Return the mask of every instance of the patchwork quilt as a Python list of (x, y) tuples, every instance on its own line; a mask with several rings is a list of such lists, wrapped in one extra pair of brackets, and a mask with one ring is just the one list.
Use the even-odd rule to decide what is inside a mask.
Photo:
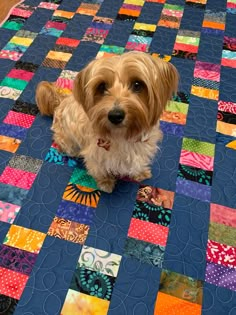
[[(236, 0), (26, 0), (14, 8), (0, 29), (0, 314), (9, 315), (160, 315), (236, 315), (236, 20)], [(180, 72), (179, 90), (161, 117), (161, 126), (164, 136), (160, 149), (152, 164), (153, 178), (142, 183), (120, 180), (113, 194), (107, 194), (98, 190), (96, 183), (86, 171), (82, 161), (59, 153), (56, 144), (52, 142), (51, 118), (40, 116), (35, 103), (35, 88), (41, 80), (55, 81), (64, 93), (70, 93), (76, 75), (91, 59), (108, 57), (132, 50), (144, 51), (174, 64)]]

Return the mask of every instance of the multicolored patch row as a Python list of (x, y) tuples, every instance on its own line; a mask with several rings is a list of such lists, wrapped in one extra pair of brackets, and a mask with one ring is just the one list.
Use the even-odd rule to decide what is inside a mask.
[(86, 31), (81, 41), (91, 41), (99, 44), (103, 44), (111, 28), (114, 21), (114, 20), (110, 18), (102, 17), (95, 16), (92, 21), (91, 25)]
[(3, 48), (0, 52), (0, 58), (3, 59), (9, 59), (14, 61), (18, 61), (23, 55), (28, 48), (32, 43), (38, 34), (39, 33), (36, 33), (24, 30), (19, 30)]
[(208, 202), (210, 201), (211, 193), (211, 187), (213, 171), (214, 157), (214, 153), (215, 145), (207, 142), (202, 142), (198, 140), (187, 138), (183, 138), (182, 148), (180, 157), (180, 161), (176, 185), (176, 192), (197, 199)]
[(73, 52), (77, 47), (79, 45), (80, 41), (75, 39), (61, 37), (59, 38), (58, 38), (55, 44), (54, 50), (50, 50), (42, 64), (42, 66), (54, 68), (59, 68), (64, 69), (66, 65), (72, 56)]
[(159, 26), (170, 28), (174, 28), (178, 29), (180, 26), (180, 25), (184, 10), (184, 7), (180, 5), (166, 4), (168, 3), (165, 3), (163, 8), (160, 19), (158, 23), (158, 27)]
[(149, 186), (140, 186), (137, 194), (135, 206), (129, 228), (128, 235), (125, 246), (125, 255), (136, 258), (144, 262), (161, 267), (164, 259), (164, 254), (168, 236), (172, 209), (174, 200), (174, 192), (161, 189)]
[(236, 0), (227, 0), (227, 8), (226, 6), (227, 10), (227, 14), (228, 13), (236, 14)]
[(217, 141), (218, 143), (222, 143), (228, 148), (230, 148), (236, 150), (236, 103), (220, 101), (219, 100), (218, 104), (217, 127), (216, 125), (217, 137)]
[(235, 209), (230, 208), (216, 204), (211, 204), (210, 211), (210, 222), (208, 239), (207, 248), (207, 264), (206, 269), (205, 280), (210, 283), (220, 287), (224, 287), (236, 291), (235, 279), (236, 275), (236, 213)]
[(197, 55), (199, 46), (200, 38), (200, 32), (188, 30), (179, 30), (177, 35), (176, 38), (172, 55), (173, 56), (181, 58), (185, 58), (193, 60), (195, 60)]
[(141, 13), (141, 11), (145, 2), (145, 0), (125, 0), (123, 3), (121, 8), (120, 9), (116, 18), (119, 20), (129, 21), (133, 21), (137, 20), (137, 19)]
[(136, 22), (134, 25), (134, 27), (132, 32), (128, 39), (125, 49), (130, 50), (134, 50), (146, 52), (149, 50), (150, 45), (152, 41), (152, 38), (154, 34), (156, 29), (156, 25), (140, 23)]
[(211, 35), (220, 35), (224, 34), (225, 27), (226, 13), (224, 12), (218, 12), (209, 10), (205, 10), (204, 21), (203, 19), (202, 29), (202, 33), (205, 33)]
[(199, 280), (164, 269), (161, 273), (160, 284), (159, 290), (157, 296), (155, 307), (154, 315), (163, 314), (173, 315), (177, 314), (186, 315), (200, 315), (202, 310), (203, 288), (203, 282)]
[(184, 127), (186, 123), (187, 116), (189, 105), (189, 95), (183, 92), (178, 92), (176, 96), (174, 97), (172, 101), (170, 101), (161, 117), (161, 128), (164, 133), (179, 136), (183, 136), (184, 132)]
[(0, 287), (1, 301), (4, 300), (11, 304), (12, 314), (22, 294), (41, 248), (45, 239), (46, 235), (40, 232), (12, 224), (9, 230), (2, 245), (0, 245), (0, 283)]
[(207, 1), (208, 0), (186, 0), (186, 4), (190, 6), (192, 6), (198, 8), (205, 9)]
[(67, 26), (68, 22), (72, 19), (75, 14), (75, 12), (72, 12), (60, 10), (56, 10), (53, 14), (51, 20), (46, 23), (46, 24), (40, 32), (39, 34), (48, 35), (58, 37), (60, 37), (62, 33), (63, 33)]
[(118, 255), (94, 248), (86, 246), (83, 246), (75, 271), (73, 275), (69, 290), (66, 297), (61, 313), (63, 315), (80, 313), (87, 313), (105, 315), (107, 314), (113, 289), (118, 272), (122, 257)]
[(88, 0), (84, 0), (80, 5), (76, 12), (76, 13), (85, 15), (94, 16), (95, 16), (97, 12), (98, 12), (100, 8), (102, 3), (103, 3), (103, 0), (92, 0), (94, 1)]
[(13, 30), (20, 30), (23, 26), (25, 22), (34, 12), (36, 8), (28, 5), (23, 4), (19, 4), (12, 10), (10, 15), (9, 17), (1, 27), (2, 28)]
[(125, 48), (123, 47), (116, 46), (110, 45), (102, 45), (99, 50), (96, 57), (97, 59), (102, 58), (110, 57), (116, 55), (120, 55), (124, 52)]
[(195, 95), (199, 97), (215, 100), (218, 100), (219, 96), (220, 74), (220, 70), (221, 66), (216, 64), (208, 63), (209, 62), (196, 61), (194, 71), (194, 78), (191, 90), (191, 94)]
[(234, 68), (236, 68), (236, 38), (233, 38), (226, 36), (225, 35), (224, 39), (222, 55), (221, 65), (224, 66)]

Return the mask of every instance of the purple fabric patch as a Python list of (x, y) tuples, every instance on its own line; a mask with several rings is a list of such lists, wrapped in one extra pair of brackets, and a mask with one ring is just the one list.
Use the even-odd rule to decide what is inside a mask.
[(236, 269), (234, 268), (228, 268), (224, 266), (217, 264), (211, 263), (207, 263), (206, 269), (205, 280), (207, 282), (215, 285), (221, 287), (236, 291)]
[(0, 245), (0, 266), (18, 272), (28, 275), (30, 275), (31, 272), (36, 260), (37, 256), (36, 254), (32, 253), (6, 245)]
[(177, 136), (181, 136), (182, 137), (184, 133), (184, 126), (182, 125), (171, 123), (166, 122), (164, 121), (160, 121), (160, 125), (161, 129), (165, 134), (169, 134)]
[(95, 209), (90, 207), (79, 204), (73, 202), (62, 200), (57, 211), (56, 216), (66, 219), (76, 222), (84, 224), (91, 225)]
[(182, 180), (184, 179), (177, 178), (176, 185), (176, 192), (193, 198), (196, 199), (208, 202), (210, 202), (211, 192), (211, 188), (212, 187), (201, 184), (187, 180)]
[(142, 11), (141, 10), (142, 7), (137, 5), (127, 4), (124, 3), (122, 6), (122, 8), (130, 10)]
[(224, 34), (224, 30), (221, 30), (209, 28), (202, 28), (201, 33), (212, 35), (220, 35)]
[(220, 70), (221, 66), (219, 65), (206, 62), (196, 61), (195, 68), (211, 71), (220, 72)]
[(26, 137), (26, 132), (27, 134), (28, 129), (24, 128), (14, 125), (7, 124), (3, 123), (1, 123), (0, 126), (0, 134), (6, 136), (11, 137), (22, 140)]

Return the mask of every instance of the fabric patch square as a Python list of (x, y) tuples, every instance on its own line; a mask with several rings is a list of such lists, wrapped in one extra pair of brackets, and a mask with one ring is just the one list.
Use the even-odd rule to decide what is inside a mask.
[(35, 119), (35, 116), (30, 115), (21, 113), (18, 113), (14, 111), (9, 111), (6, 117), (3, 122), (7, 124), (11, 124), (19, 126), (25, 128), (30, 128), (33, 123)]
[(178, 175), (177, 173), (177, 178), (189, 180), (196, 182), (197, 182), (204, 185), (211, 186), (212, 182), (212, 180), (213, 172), (194, 167), (179, 164)]
[(92, 312), (92, 314), (107, 315), (110, 303), (109, 301), (98, 298), (95, 296), (93, 296), (81, 293), (74, 290), (69, 289), (62, 309), (61, 311), (61, 315), (71, 314), (75, 314), (79, 312), (82, 314), (83, 313), (87, 313)]
[(74, 167), (78, 166), (78, 159), (76, 158), (72, 158), (63, 153), (62, 153), (58, 151), (58, 147), (53, 143), (45, 157), (45, 161), (52, 163), (54, 163), (60, 165), (67, 165), (70, 167)]
[(39, 171), (42, 165), (43, 161), (33, 158), (29, 156), (21, 155), (14, 155), (10, 160), (8, 164), (9, 167), (17, 169), (24, 171), (33, 173), (37, 174)]
[(0, 267), (0, 294), (4, 294), (5, 295), (19, 300), (21, 296), (27, 282), (28, 278), (28, 276), (11, 270)]
[(177, 28), (177, 30), (180, 26), (181, 20), (183, 15), (184, 7), (179, 5), (174, 5), (165, 3), (161, 14), (161, 17), (158, 23), (158, 26), (161, 26), (171, 28)]
[(20, 127), (20, 126), (8, 124), (0, 123), (0, 134), (6, 136), (14, 138), (23, 140), (26, 137), (27, 129), (25, 128)]
[(105, 57), (110, 57), (116, 55), (120, 55), (124, 52), (125, 48), (123, 47), (115, 46), (111, 45), (102, 45), (100, 48), (99, 52), (97, 54), (96, 59), (97, 59)]
[(30, 189), (36, 177), (36, 174), (20, 170), (21, 169), (15, 169), (8, 166), (7, 166), (3, 172), (0, 176), (0, 182), (3, 183), (15, 186), (20, 188), (27, 189), (27, 190)]
[(76, 39), (73, 39), (64, 37), (60, 37), (60, 39), (59, 37), (55, 44), (58, 45), (66, 46), (70, 47), (75, 48), (79, 45), (80, 41)]
[(17, 205), (16, 205), (9, 203), (1, 201), (0, 202), (0, 221), (2, 222), (6, 222), (12, 224), (14, 222), (15, 218), (18, 213), (20, 209), (21, 208)]
[(22, 57), (23, 53), (21, 53), (14, 51), (6, 50), (4, 49), (0, 51), (0, 58), (3, 59), (7, 59), (11, 60), (16, 61), (20, 59)]
[(232, 227), (218, 223), (210, 222), (209, 227), (209, 236), (208, 234), (209, 239), (215, 241), (219, 243), (225, 244), (227, 245), (236, 247), (236, 229)]
[(236, 278), (236, 269), (234, 268), (228, 268), (222, 265), (207, 262), (206, 269), (205, 281), (209, 283), (213, 284), (219, 287), (223, 287), (228, 289), (231, 290), (236, 291), (235, 276)]
[(164, 257), (165, 247), (159, 245), (153, 244), (128, 237), (126, 241), (125, 246), (124, 254), (127, 256), (138, 259), (141, 262), (150, 264), (154, 266), (159, 266), (157, 267), (162, 268), (163, 260), (164, 262)]
[(156, 188), (148, 185), (141, 185), (138, 191), (136, 199), (139, 201), (158, 206), (162, 206), (165, 208), (172, 209), (174, 200), (174, 192), (165, 190), (160, 188)]
[(77, 291), (109, 301), (111, 298), (113, 287), (115, 282), (115, 278), (99, 272), (97, 271), (93, 271), (83, 268), (79, 268), (75, 270), (70, 286), (70, 289)]
[(19, 226), (15, 225), (11, 225), (11, 226), (7, 234), (3, 243), (6, 245), (14, 247), (31, 252), (32, 253), (38, 254), (41, 248), (43, 243), (46, 236), (46, 234), (33, 230)]
[(38, 70), (39, 67), (40, 66), (29, 62), (19, 61), (17, 63), (16, 61), (15, 67), (14, 65), (15, 69), (19, 69), (31, 72), (35, 72), (34, 73)]
[(95, 181), (92, 177), (92, 176), (88, 174), (88, 173), (85, 169), (75, 168), (72, 174), (69, 182), (74, 184), (78, 184), (78, 185), (94, 189), (98, 189)]
[(203, 281), (197, 280), (191, 277), (188, 277), (184, 275), (168, 270), (163, 269), (161, 275), (159, 292), (161, 292), (170, 295), (188, 302), (196, 303), (197, 304), (202, 305), (203, 293)]
[(86, 268), (86, 269), (102, 273), (113, 277), (117, 277), (118, 272), (120, 263), (122, 257), (119, 255), (111, 253), (91, 247), (90, 247), (84, 245), (81, 252), (78, 263), (79, 268)]
[(166, 246), (169, 229), (167, 227), (149, 222), (146, 222), (138, 219), (132, 218), (131, 221), (128, 233), (128, 236), (137, 239), (159, 245), (164, 246)]
[(0, 200), (4, 202), (9, 203), (16, 205), (21, 206), (23, 201), (28, 193), (28, 190), (23, 189), (13, 186), (5, 184), (0, 183)]
[(21, 143), (21, 140), (14, 138), (13, 138), (6, 136), (0, 135), (0, 150), (6, 151), (8, 152), (15, 153), (19, 147)]
[(37, 255), (26, 251), (9, 246), (4, 245), (0, 245), (0, 266), (8, 269), (28, 275), (30, 275), (37, 257)]
[(66, 66), (67, 62), (66, 61), (56, 60), (47, 58), (43, 61), (42, 65), (45, 67), (54, 68), (64, 69)]
[(3, 98), (11, 99), (16, 100), (18, 99), (22, 92), (22, 90), (20, 90), (13, 88), (5, 86), (1, 86), (1, 82), (0, 85), (0, 97)]
[(20, 90), (24, 90), (28, 83), (27, 81), (17, 79), (6, 77), (5, 77), (0, 84), (3, 86), (9, 87), (15, 89)]
[(159, 224), (168, 227), (170, 223), (171, 215), (171, 210), (165, 208), (161, 206), (157, 206), (153, 204), (150, 204), (146, 202), (136, 201), (135, 206), (132, 217), (136, 219)]
[(86, 32), (81, 41), (90, 41), (94, 42), (98, 44), (103, 44), (104, 41), (107, 36), (109, 31), (107, 30), (105, 30), (91, 27), (87, 29)]
[(207, 247), (207, 261), (211, 262), (216, 264), (223, 265), (230, 268), (236, 268), (236, 247), (230, 246), (223, 244), (210, 240), (208, 240)]
[(180, 160), (180, 164), (198, 168), (210, 171), (213, 171), (214, 159), (214, 157), (212, 157), (205, 155), (185, 150), (182, 149), (181, 152)]
[(96, 14), (98, 11), (100, 7), (100, 5), (99, 4), (91, 3), (93, 4), (87, 3), (81, 3), (81, 4), (77, 10), (76, 13), (86, 15), (92, 16), (96, 15)]
[(16, 100), (16, 101), (12, 109), (12, 111), (19, 113), (26, 114), (30, 115), (35, 116), (38, 114), (39, 110), (37, 106), (37, 105), (25, 102), (21, 100)]
[(204, 9), (206, 6), (207, 0), (186, 0), (186, 4), (190, 6), (192, 6), (198, 8)]
[(56, 10), (59, 6), (58, 4), (49, 2), (40, 2), (40, 5), (39, 3), (38, 8), (42, 8), (52, 10)]
[(89, 226), (84, 224), (82, 224), (68, 220), (62, 218), (56, 217), (54, 217), (53, 221), (49, 229), (47, 234), (51, 236), (53, 236), (62, 239), (76, 243), (83, 244), (86, 240), (89, 230)]
[(210, 209), (210, 222), (213, 222), (229, 226), (235, 228), (236, 228), (236, 213), (235, 209), (234, 209), (224, 206), (212, 203), (211, 202)]
[(182, 149), (201, 154), (211, 157), (214, 157), (215, 145), (215, 144), (210, 143), (188, 138), (183, 138)]
[(10, 78), (19, 79), (27, 81), (29, 81), (33, 78), (34, 74), (35, 73), (23, 70), (17, 69), (13, 69), (6, 75)]
[(92, 225), (92, 220), (94, 216), (95, 209), (91, 207), (90, 207), (80, 204), (64, 200), (63, 199), (60, 203), (56, 213), (56, 216), (69, 220), (80, 223), (88, 225)]
[(4, 314), (9, 314), (9, 315), (13, 314), (17, 306), (18, 302), (18, 300), (2, 294), (0, 294), (0, 299), (1, 303), (3, 306), (4, 311), (7, 312)]
[(196, 199), (208, 202), (210, 202), (211, 194), (211, 187), (209, 186), (204, 185), (197, 182), (187, 180), (179, 178), (177, 178), (176, 185), (176, 192), (180, 194), (188, 196), (193, 198)]
[(161, 292), (158, 292), (155, 308), (154, 313), (154, 315), (163, 314), (174, 315), (176, 314), (176, 310), (178, 309), (181, 315), (190, 315), (188, 314), (195, 315), (201, 315), (201, 309), (202, 309), (201, 305), (194, 303), (189, 302)]

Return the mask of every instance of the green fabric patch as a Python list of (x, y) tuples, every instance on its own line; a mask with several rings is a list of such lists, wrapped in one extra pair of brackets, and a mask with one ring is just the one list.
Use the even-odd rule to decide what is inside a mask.
[(70, 183), (77, 184), (86, 187), (91, 188), (97, 190), (98, 188), (96, 183), (94, 179), (88, 174), (86, 170), (81, 169), (77, 168), (75, 168), (70, 179)]
[(174, 101), (170, 101), (167, 106), (166, 109), (166, 111), (177, 112), (184, 113), (182, 114), (187, 114), (188, 112), (189, 105), (188, 104)]
[(184, 10), (183, 6), (178, 5), (166, 4), (164, 5), (164, 9), (174, 10), (183, 11)]
[(15, 35), (15, 37), (19, 37), (28, 38), (35, 39), (37, 37), (38, 33), (32, 32), (25, 30), (19, 30)]
[(195, 46), (199, 46), (200, 38), (192, 37), (187, 36), (177, 35), (176, 40), (177, 43), (187, 44)]
[(5, 86), (9, 87), (19, 90), (23, 91), (26, 86), (27, 86), (28, 82), (28, 81), (17, 79), (13, 78), (5, 77), (1, 83), (1, 86)]
[(209, 234), (208, 238), (211, 240), (221, 243), (231, 246), (236, 246), (236, 229), (232, 227), (225, 225), (217, 223), (211, 222), (209, 226)]
[(214, 157), (215, 151), (215, 145), (207, 142), (203, 142), (193, 139), (187, 138), (183, 138), (183, 140), (182, 149), (185, 150), (201, 154), (208, 156)]
[(100, 51), (107, 52), (107, 53), (122, 54), (124, 52), (125, 48), (117, 46), (102, 45), (100, 49)]
[(15, 30), (20, 30), (22, 28), (23, 24), (23, 23), (16, 22), (12, 21), (6, 21), (2, 26), (2, 28), (6, 29)]

